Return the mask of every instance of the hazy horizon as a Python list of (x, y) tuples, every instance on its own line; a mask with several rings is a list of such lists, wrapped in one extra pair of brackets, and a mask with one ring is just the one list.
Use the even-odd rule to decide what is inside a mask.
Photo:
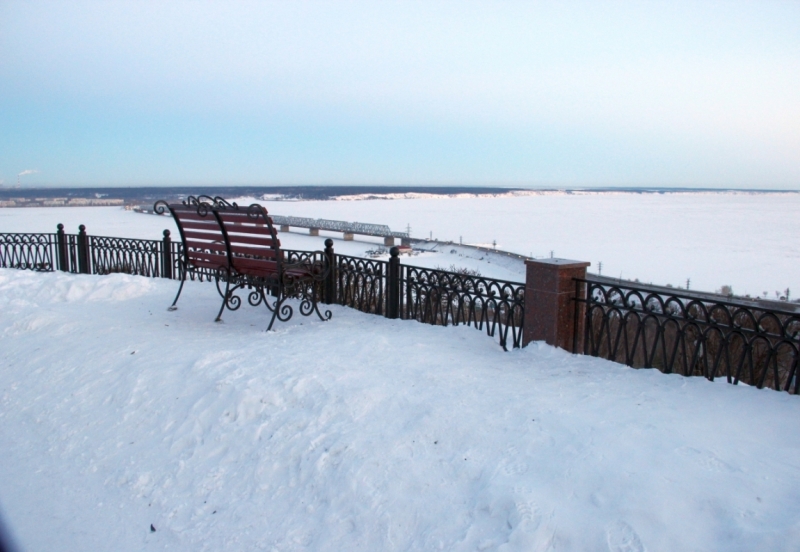
[(464, 194), (474, 190), (487, 190), (485, 189), (553, 192), (647, 192), (679, 193), (684, 192), (725, 192), (738, 193), (742, 192), (765, 193), (800, 193), (800, 188), (770, 188), (682, 186), (639, 186), (635, 185), (621, 186), (590, 185), (584, 186), (511, 185), (486, 183), (482, 184), (375, 184), (363, 183), (347, 184), (325, 183), (291, 184), (176, 184), (95, 184), (77, 185), (65, 184), (37, 185), (23, 184), (19, 186), (6, 184), (0, 185), (0, 192), (50, 190), (99, 190), (128, 189), (132, 190), (153, 188), (198, 190), (217, 189), (286, 189), (353, 188), (370, 190), (391, 189), (398, 192), (418, 193), (414, 190), (438, 190), (443, 189), (462, 190)]
[(791, 2), (559, 3), (411, 2), (407, 3), (333, 2), (77, 2), (65, 3), (8, 1), (0, 9), (0, 186), (47, 187), (229, 186), (472, 186), (522, 188), (665, 188), (800, 189), (800, 4)]

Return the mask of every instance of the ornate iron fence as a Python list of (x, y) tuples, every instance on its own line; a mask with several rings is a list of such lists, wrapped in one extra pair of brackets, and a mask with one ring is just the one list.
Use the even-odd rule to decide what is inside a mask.
[[(113, 273), (124, 273), (152, 277), (178, 277), (177, 271), (173, 270), (177, 263), (173, 261), (180, 250), (175, 248), (169, 237), (169, 231), (165, 231), (164, 240), (148, 240), (93, 236), (87, 236), (84, 225), (80, 226), (78, 235), (64, 233), (63, 225), (59, 224), (57, 232), (52, 234), (20, 234), (0, 233), (0, 268), (13, 268), (46, 271), (62, 270), (67, 272), (103, 275)], [(164, 254), (168, 251), (174, 254)]]
[(800, 355), (800, 314), (789, 310), (781, 310), (729, 300), (666, 292), (642, 286), (603, 282), (588, 279), (576, 281), (576, 285), (585, 286), (585, 293), (576, 305), (576, 317), (582, 316), (585, 324), (582, 343), (575, 342), (575, 351), (642, 368), (656, 368), (666, 373), (677, 373), (687, 376), (701, 375), (711, 380), (722, 377), (734, 385), (740, 382), (760, 388), (767, 387), (797, 394), (800, 389), (797, 374)]
[(58, 263), (57, 234), (7, 233), (2, 233), (0, 237), (0, 267), (7, 268), (25, 269), (39, 271), (55, 271)]
[(385, 261), (374, 260), (344, 255), (335, 255), (335, 302), (367, 313), (382, 315), (386, 313), (386, 291), (388, 268), (389, 263)]
[(521, 347), (524, 313), (524, 283), (511, 282), (447, 271), (401, 265), (395, 247), (388, 262), (336, 254), (336, 269), (335, 302), (365, 312), (384, 315), (389, 318), (410, 319), (433, 325), (468, 325), (484, 331), (490, 336), (497, 338), (503, 349)]
[[(524, 284), (444, 271), (401, 265), (396, 247), (389, 262), (334, 254), (332, 240), (327, 240), (325, 252), (283, 249), (288, 264), (303, 261), (322, 266), (330, 266), (327, 279), (315, 293), (323, 297), (325, 303), (336, 303), (368, 313), (394, 318), (411, 319), (434, 325), (469, 325), (486, 332), (490, 336), (496, 338), (504, 349), (521, 347), (524, 312)], [(146, 240), (86, 235), (86, 228), (81, 224), (78, 234), (66, 234), (60, 224), (55, 234), (0, 234), (0, 267), (103, 275), (117, 273), (174, 279), (184, 279), (182, 264), (182, 243), (172, 241), (169, 230), (165, 230), (162, 240)], [(213, 281), (220, 276), (212, 271), (195, 270), (184, 276), (192, 280)]]
[(163, 242), (156, 240), (142, 240), (121, 238), (89, 236), (88, 241), (88, 250), (91, 256), (91, 273), (103, 275), (113, 273), (123, 273), (151, 277), (161, 277), (163, 269), (163, 255), (162, 250)]
[(400, 311), (402, 318), (413, 319), (426, 323), (441, 325), (468, 325), (486, 331), (487, 335), (498, 338), (500, 344), (506, 350), (509, 343), (514, 348), (521, 348), (524, 313), (524, 294), (525, 284), (493, 279), (447, 271), (426, 269), (412, 266), (402, 266), (401, 273)]
[[(727, 381), (800, 393), (798, 366), (800, 362), (800, 312), (717, 297), (586, 278), (575, 282), (586, 291), (577, 295), (575, 318), (584, 328), (576, 334), (573, 351), (605, 358), (634, 367), (657, 368), (663, 372), (716, 379), (724, 376)], [(389, 262), (335, 254), (329, 239), (324, 252), (284, 250), (288, 262), (308, 261), (333, 268), (319, 292), (326, 303), (336, 303), (369, 313), (439, 325), (469, 324), (497, 339), (504, 348), (521, 346), (525, 305), (524, 284), (452, 272), (401, 265), (395, 248)], [(172, 241), (168, 230), (160, 241), (88, 236), (82, 225), (78, 234), (66, 234), (60, 224), (56, 233), (0, 233), (0, 267), (45, 271), (57, 270), (98, 275), (120, 272), (144, 276), (183, 279), (180, 261), (182, 244)], [(203, 281), (216, 280), (216, 274), (196, 271), (186, 277)]]

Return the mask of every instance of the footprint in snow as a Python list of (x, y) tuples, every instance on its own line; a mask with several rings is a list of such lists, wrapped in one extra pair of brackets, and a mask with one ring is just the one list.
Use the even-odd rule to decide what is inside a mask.
[(681, 455), (690, 459), (703, 468), (711, 472), (734, 472), (738, 470), (722, 460), (710, 451), (700, 450), (690, 447), (683, 447), (676, 450)]
[(607, 540), (609, 552), (645, 552), (646, 550), (639, 537), (632, 527), (620, 519), (608, 526), (606, 530)]

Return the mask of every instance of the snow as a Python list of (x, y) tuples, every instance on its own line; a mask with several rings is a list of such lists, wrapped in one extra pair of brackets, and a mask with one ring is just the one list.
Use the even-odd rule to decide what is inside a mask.
[(635, 369), (537, 344), (505, 354), (493, 339), (470, 327), (434, 327), (410, 321), (394, 321), (335, 306), (331, 322), (299, 316), (265, 334), (266, 310), (249, 307), (224, 314), (224, 324), (213, 323), (219, 300), (213, 285), (188, 282), (176, 312), (166, 312), (178, 283), (123, 275), (93, 276), (0, 270), (0, 502), (7, 523), (24, 550), (577, 550), (797, 550), (800, 546), (800, 444), (790, 430), (800, 414), (799, 398), (783, 393)]
[[(535, 257), (558, 257), (592, 262), (591, 271), (597, 273), (602, 262), (602, 275), (684, 287), (688, 278), (692, 289), (714, 291), (725, 285), (731, 285), (735, 294), (756, 296), (790, 288), (800, 295), (800, 220), (800, 193), (695, 192), (691, 193), (542, 193), (516, 196), (347, 201), (264, 202), (270, 211), (286, 215), (378, 222), (403, 231), (410, 224), (413, 236), (448, 241), (488, 245), (496, 241), (498, 249)], [(520, 265), (519, 274), (525, 276)]]
[[(338, 201), (262, 201), (273, 214), (386, 224), (396, 231), (404, 231), (410, 223), (413, 238), (428, 238), (488, 246), (497, 241), (497, 248), (533, 257), (558, 257), (592, 262), (591, 271), (609, 276), (684, 288), (689, 278), (691, 290), (715, 291), (728, 284), (737, 295), (770, 296), (789, 288), (800, 297), (800, 216), (800, 193), (691, 192), (656, 193), (586, 192), (577, 193), (528, 191), (494, 196), (424, 197)], [(71, 232), (77, 232), (78, 224), (86, 224), (89, 234), (158, 239), (167, 227), (177, 236), (174, 226), (167, 218), (143, 215), (114, 208), (66, 208), (0, 209), (0, 232), (52, 232), (59, 221)], [(454, 265), (478, 271), (485, 276), (514, 281), (524, 281), (523, 262), (472, 250), (451, 254), (452, 245), (440, 245), (437, 252), (403, 259), (404, 263), (433, 268)], [(357, 236), (358, 242), (341, 241), (341, 234), (329, 234), (316, 238), (294, 232), (280, 234), (285, 247), (299, 249), (323, 249), (326, 237), (334, 238), (337, 253), (362, 256), (382, 240)]]

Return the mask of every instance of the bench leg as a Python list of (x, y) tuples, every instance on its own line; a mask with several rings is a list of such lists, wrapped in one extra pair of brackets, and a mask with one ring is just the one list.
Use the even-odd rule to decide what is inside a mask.
[(258, 306), (262, 301), (264, 304), (271, 313), (274, 309), (270, 303), (264, 290), (266, 288), (259, 286), (255, 291), (250, 294), (251, 299), (257, 293), (257, 299), (250, 300), (250, 304), (253, 306)]
[(215, 317), (215, 322), (222, 322), (221, 316), (227, 303), (229, 298), (230, 288), (230, 278), (226, 278), (226, 286), (225, 291), (222, 295), (222, 303), (220, 309), (216, 318)]
[(319, 307), (319, 298), (317, 295), (317, 286), (312, 284), (312, 301), (314, 310), (322, 321), (329, 321), (332, 317), (332, 313), (330, 310), (326, 310), (324, 316)]
[(180, 296), (185, 283), (186, 277), (186, 269), (185, 264), (181, 261), (182, 273), (181, 271), (182, 276), (178, 292), (173, 301), (171, 305), (168, 309), (168, 311), (172, 311), (177, 310), (176, 304)]
[(273, 309), (272, 310), (272, 315), (268, 326), (266, 331), (270, 332), (272, 328), (278, 313), (280, 306), (280, 302), (276, 302)]
[[(286, 323), (293, 315), (293, 310), (291, 306), (284, 303), (287, 297), (279, 287), (278, 296), (275, 303), (272, 308), (272, 315), (267, 331), (271, 331), (272, 328), (276, 319)], [(267, 305), (269, 307), (268, 302)]]
[[(304, 287), (301, 296), (301, 300), (300, 311), (303, 316), (309, 316), (313, 313), (316, 313), (322, 322), (332, 319), (332, 314), (330, 310), (326, 310), (324, 314), (320, 311), (317, 290), (316, 282), (312, 282), (309, 284), (302, 284)], [(309, 293), (304, 290), (308, 289), (306, 285), (311, 289), (309, 298)]]

